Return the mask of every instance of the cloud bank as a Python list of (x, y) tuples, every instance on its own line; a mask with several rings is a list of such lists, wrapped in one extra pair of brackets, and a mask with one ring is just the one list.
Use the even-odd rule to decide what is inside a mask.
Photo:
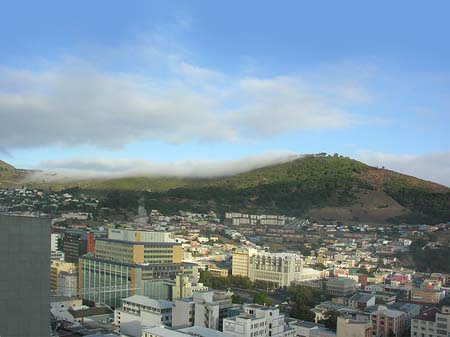
[(369, 96), (365, 86), (355, 73), (325, 76), (320, 78), (309, 75), (289, 74), (282, 76), (257, 76), (231, 75), (187, 62), (180, 56), (157, 51), (147, 52), (139, 51), (141, 59), (147, 57), (145, 62), (131, 69), (120, 71), (99, 66), (97, 62), (78, 58), (70, 58), (36, 69), (0, 68), (0, 143), (3, 148), (10, 150), (54, 146), (66, 147), (89, 146), (104, 148), (118, 148), (135, 141), (157, 140), (172, 143), (199, 142), (252, 142), (287, 133), (298, 133), (307, 130), (323, 130), (349, 128), (367, 122), (366, 118), (350, 112), (351, 108), (366, 102)]
[(421, 155), (399, 154), (391, 154), (379, 152), (367, 151), (360, 151), (356, 157), (360, 160), (370, 165), (382, 167), (383, 166), (388, 169), (396, 171), (423, 179), (439, 183), (446, 186), (450, 187), (450, 152), (434, 153)]
[(168, 177), (211, 178), (228, 176), (249, 171), (266, 166), (287, 162), (302, 157), (290, 151), (275, 151), (256, 156), (247, 157), (235, 160), (220, 161), (204, 160), (179, 161), (171, 163), (155, 163), (147, 160), (137, 159), (83, 158), (75, 158), (64, 160), (59, 160), (45, 161), (39, 165), (42, 171), (30, 173), (25, 180), (39, 182), (44, 180), (48, 182), (55, 181), (89, 179), (108, 179), (126, 177), (156, 177), (161, 176)]

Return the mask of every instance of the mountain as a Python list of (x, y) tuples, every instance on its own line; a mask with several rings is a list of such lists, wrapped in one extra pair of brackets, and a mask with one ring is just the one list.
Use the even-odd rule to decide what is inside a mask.
[(0, 174), (7, 171), (15, 171), (15, 168), (11, 165), (10, 165), (5, 162), (1, 160), (0, 161)]
[(205, 212), (212, 209), (222, 212), (231, 211), (284, 214), (307, 217), (318, 220), (336, 220), (350, 222), (379, 223), (411, 222), (416, 223), (428, 222), (433, 223), (450, 220), (450, 189), (444, 186), (381, 168), (372, 167), (358, 161), (341, 156), (320, 154), (304, 156), (296, 160), (262, 168), (228, 177), (209, 179), (199, 179), (164, 177), (138, 177), (103, 180), (88, 180), (69, 182), (33, 184), (34, 186), (56, 189), (70, 188), (102, 197), (104, 206), (113, 207), (134, 208), (143, 203), (149, 209), (158, 209), (164, 212), (175, 212), (181, 209)]
[(21, 172), (11, 165), (1, 160), (0, 161), (0, 187), (5, 186), (15, 185), (15, 183), (19, 181), (22, 174)]

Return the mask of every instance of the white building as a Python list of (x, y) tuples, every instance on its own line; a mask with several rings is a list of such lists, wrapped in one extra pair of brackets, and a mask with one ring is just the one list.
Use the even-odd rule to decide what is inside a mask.
[(441, 337), (446, 337), (450, 335), (450, 307), (444, 306), (441, 311), (434, 307), (426, 310), (417, 316), (412, 319), (411, 328), (411, 337), (420, 337), (424, 336)]
[(60, 233), (51, 233), (51, 251), (54, 252), (59, 251), (58, 247), (58, 243), (61, 238), (62, 238), (62, 234)]
[(231, 298), (233, 293), (223, 291), (212, 290), (208, 291), (200, 291), (194, 292), (192, 298), (178, 299), (174, 301), (172, 326), (177, 327), (195, 326), (208, 328), (218, 330), (222, 330), (223, 319), (227, 317), (229, 309), (233, 307), (232, 300)]
[(295, 335), (299, 337), (310, 337), (311, 335), (311, 331), (315, 329), (324, 328), (324, 325), (308, 321), (305, 321), (293, 319), (290, 319), (286, 321), (288, 321), (288, 325), (289, 327), (294, 329), (295, 331)]
[(284, 315), (280, 315), (278, 308), (252, 304), (249, 305), (244, 305), (244, 314), (224, 319), (223, 326), (223, 332), (228, 335), (235, 337), (291, 337), (295, 336), (296, 330), (287, 326), (285, 323), (285, 319)]
[(134, 295), (123, 300), (122, 303), (123, 303), (122, 308), (114, 310), (114, 323), (120, 327), (120, 332), (135, 337), (140, 337), (144, 328), (161, 325), (172, 326), (172, 313), (173, 303), (169, 301), (151, 299), (147, 297), (139, 295)]
[(178, 327), (193, 326), (195, 319), (195, 303), (193, 298), (185, 298), (179, 299), (174, 300), (174, 306), (172, 312), (172, 327)]
[(223, 318), (227, 317), (227, 312), (230, 307), (232, 307), (232, 292), (218, 291), (213, 291), (195, 292), (193, 295), (193, 301), (195, 302), (194, 319), (194, 326), (204, 327), (222, 331)]
[(268, 284), (276, 288), (287, 287), (296, 282), (300, 281), (303, 278), (301, 274), (303, 265), (303, 259), (301, 255), (293, 253), (277, 253), (261, 252), (261, 251), (249, 257), (249, 277), (252, 282), (259, 281), (267, 282)]
[(191, 327), (180, 329), (172, 329), (162, 326), (156, 326), (158, 327), (147, 328), (142, 331), (142, 337), (190, 337), (194, 336), (199, 337), (230, 337), (219, 331), (202, 327)]
[(69, 271), (60, 271), (57, 275), (57, 294), (61, 295), (62, 296), (74, 297), (78, 295), (78, 290), (77, 285), (78, 279), (78, 275), (76, 270), (71, 270)]
[(108, 234), (108, 238), (114, 240), (126, 241), (133, 242), (175, 242), (171, 232), (155, 231), (129, 230), (131, 229), (109, 229)]
[(372, 337), (373, 328), (371, 322), (369, 321), (354, 320), (343, 316), (337, 318), (337, 337)]

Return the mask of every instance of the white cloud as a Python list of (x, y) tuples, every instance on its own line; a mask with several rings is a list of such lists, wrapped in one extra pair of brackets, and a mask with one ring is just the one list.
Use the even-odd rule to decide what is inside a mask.
[(347, 128), (363, 123), (366, 119), (349, 112), (350, 108), (362, 103), (368, 94), (363, 82), (355, 79), (354, 74), (349, 73), (342, 77), (317, 80), (312, 77), (290, 74), (285, 76), (259, 77), (232, 76), (185, 61), (179, 55), (167, 54), (154, 48), (152, 53), (143, 52), (149, 48), (136, 48), (140, 60), (147, 57), (146, 63), (132, 70), (120, 72), (102, 69), (93, 62), (72, 58), (39, 70), (0, 68), (0, 144), (6, 149), (12, 149), (54, 146), (73, 146), (88, 145), (98, 147), (119, 147), (138, 140), (160, 140), (168, 142), (219, 142), (254, 141), (289, 132), (301, 132), (311, 129), (317, 130)]
[(31, 181), (45, 181), (71, 180), (93, 178), (100, 179), (137, 176), (154, 176), (177, 177), (206, 178), (228, 176), (252, 170), (263, 167), (293, 160), (301, 156), (289, 151), (274, 151), (265, 154), (243, 158), (235, 160), (220, 161), (206, 160), (198, 160), (180, 161), (169, 163), (155, 163), (147, 160), (139, 159), (130, 159), (124, 158), (120, 159), (102, 158), (76, 158), (61, 160), (46, 161), (38, 165), (44, 172), (36, 172), (30, 175), (27, 179)]
[(369, 151), (362, 151), (357, 154), (358, 159), (368, 164), (380, 167), (384, 166), (385, 168), (424, 179), (425, 180), (436, 182), (450, 187), (450, 152), (432, 153), (422, 155), (404, 154), (400, 154), (400, 155)]

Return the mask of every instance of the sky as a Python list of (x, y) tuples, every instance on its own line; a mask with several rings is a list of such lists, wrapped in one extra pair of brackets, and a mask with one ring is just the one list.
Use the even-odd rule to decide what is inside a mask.
[(209, 171), (235, 173), (236, 168), (247, 169), (295, 157), (299, 154), (325, 152), (342, 154), (376, 166), (382, 166), (450, 186), (450, 84), (449, 1), (379, 1), (375, 2), (347, 1), (132, 1), (19, 1), (3, 2), (0, 17), (0, 159), (21, 168), (107, 173), (147, 171), (157, 174), (168, 172), (186, 175)]

